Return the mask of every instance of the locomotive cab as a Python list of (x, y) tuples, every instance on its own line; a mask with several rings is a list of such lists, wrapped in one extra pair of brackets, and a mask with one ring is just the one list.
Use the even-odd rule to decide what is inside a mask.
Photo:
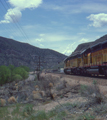
[(94, 75), (97, 74), (97, 75), (101, 74), (99, 75), (105, 75), (107, 78), (107, 40), (103, 41), (105, 42), (101, 42), (97, 44), (94, 43), (94, 45), (90, 47), (83, 50), (84, 51), (76, 52), (72, 53), (65, 61), (65, 71), (68, 71), (68, 73), (79, 74), (88, 75), (86, 74), (90, 75), (88, 74), (92, 75), (90, 74)]

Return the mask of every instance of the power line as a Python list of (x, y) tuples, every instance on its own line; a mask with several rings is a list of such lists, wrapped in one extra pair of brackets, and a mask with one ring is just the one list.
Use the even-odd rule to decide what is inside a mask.
[[(26, 33), (25, 33), (25, 31), (22, 29), (21, 25), (19, 23), (15, 23), (16, 26), (19, 30), (21, 33), (25, 37), (25, 39), (27, 39), (30, 42), (30, 41)], [(2, 1), (0, 1), (3, 6), (7, 12), (7, 8), (9, 9), (10, 5), (7, 4), (6, 1), (4, 0), (5, 3), (6, 4), (6, 6), (4, 4)], [(12, 20), (15, 21), (16, 20), (16, 18), (11, 17)], [(12, 10), (13, 13), (14, 15), (14, 11)], [(6, 7), (7, 6), (7, 8)]]
[[(19, 23), (16, 24), (19, 29), (21, 30), (23, 35), (29, 40), (28, 36), (27, 35), (24, 31)], [(4, 1), (8, 8), (11, 6), (8, 4), (7, 3), (5, 0)], [(14, 18), (12, 17), (13, 22), (14, 20), (15, 19), (16, 21), (16, 18)], [(14, 11), (12, 9), (12, 11), (14, 15)], [(31, 41), (29, 41), (29, 42), (30, 42)]]
[[(19, 31), (23, 35), (23, 37), (25, 37), (26, 40), (29, 40), (28, 37), (22, 28), (21, 28), (20, 24), (17, 23), (13, 24)], [(4, 9), (3, 10), (5, 10), (7, 12), (7, 9), (9, 9), (9, 7), (5, 0), (4, 0), (4, 2), (0, 0), (0, 2)], [(14, 16), (10, 18), (13, 20), (13, 22), (16, 20), (16, 18), (14, 18)], [(20, 46), (23, 51), (23, 48), (22, 45)], [(9, 31), (10, 29), (13, 30), (12, 27), (9, 28)], [(14, 14), (14, 11), (12, 10), (13, 14)], [(12, 24), (9, 24), (9, 25), (12, 25)], [(4, 23), (3, 25), (5, 25)], [(7, 27), (7, 25), (6, 26)], [(17, 32), (16, 33), (17, 34)], [(5, 3), (5, 4), (4, 3)], [(7, 7), (6, 6), (7, 6)], [(2, 7), (1, 7), (2, 8)], [(3, 26), (2, 26), (3, 27)], [(9, 27), (9, 26), (8, 27)], [(6, 30), (7, 30), (7, 29)]]
[[(7, 9), (2, 1), (0, 1), (6, 12), (7, 12)], [(12, 29), (11, 25), (9, 29)], [(17, 28), (14, 23), (13, 25)], [(7, 25), (3, 24), (4, 25), (7, 27)], [(9, 25), (10, 25), (10, 24), (9, 23)]]
[[(7, 28), (9, 27), (9, 30), (12, 30), (13, 31), (12, 26), (9, 24), (9, 26), (5, 24), (0, 24), (0, 25), (3, 28), (2, 31), (5, 29), (6, 31), (8, 31), (8, 29), (6, 29)], [(3, 11), (2, 13), (4, 12), (5, 13), (4, 9), (2, 7), (0, 7), (2, 12)], [(0, 16), (2, 16), (2, 14), (0, 14)], [(1, 1), (0, 1), (1, 2)], [(4, 7), (4, 6), (3, 7)], [(4, 26), (4, 27), (3, 26)], [(9, 26), (10, 26), (10, 27)]]

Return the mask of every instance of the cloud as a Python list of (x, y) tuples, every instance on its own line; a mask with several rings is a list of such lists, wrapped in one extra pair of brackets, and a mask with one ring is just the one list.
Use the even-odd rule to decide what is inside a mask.
[(59, 34), (46, 34), (43, 36), (44, 40), (53, 42), (57, 41), (58, 43), (58, 41), (71, 40), (71, 36)]
[(44, 47), (44, 45), (42, 44), (40, 44), (40, 47)]
[[(62, 41), (71, 40), (71, 36), (67, 35), (63, 34), (65, 35), (55, 33), (51, 34), (47, 33), (43, 34), (39, 34), (37, 38), (36, 37), (36, 41), (47, 42), (58, 42)], [(72, 39), (74, 38), (73, 36)]]
[(38, 39), (37, 37), (36, 41), (38, 42), (42, 42), (43, 40), (43, 38)]
[(46, 34), (41, 34), (38, 36), (42, 37)]
[(74, 50), (75, 49), (74, 45), (75, 47), (75, 42), (71, 44), (68, 44), (68, 45), (62, 53), (66, 55), (70, 55)]
[(4, 17), (4, 20), (1, 20), (0, 23), (5, 23), (18, 22), (20, 19), (22, 15), (21, 11), (27, 9), (27, 8), (30, 9), (34, 9), (38, 7), (42, 2), (42, 0), (8, 0), (8, 2), (15, 8), (11, 8), (7, 10), (7, 12)]
[(12, 36), (9, 37), (12, 39), (14, 39), (14, 37)]
[(84, 2), (80, 1), (76, 2), (78, 1), (71, 1), (71, 0), (67, 2), (68, 1), (63, 2), (63, 3), (57, 0), (57, 3), (54, 2), (52, 3), (47, 2), (47, 4), (44, 3), (40, 6), (45, 9), (49, 9), (57, 11), (62, 11), (63, 13), (70, 14), (86, 13), (94, 13), (105, 12), (107, 11), (106, 2), (106, 1), (104, 2), (106, 3), (98, 1), (97, 2), (95, 1), (89, 1), (91, 2), (87, 1), (82, 1)]
[(14, 7), (19, 9), (22, 10), (27, 8), (32, 9), (33, 8), (34, 9), (38, 7), (42, 2), (42, 0), (9, 0), (8, 2)]
[(14, 23), (19, 21), (22, 15), (20, 11), (16, 8), (12, 9), (8, 9), (8, 10), (4, 17), (4, 20), (1, 20), (0, 23), (7, 23), (14, 22)]
[(30, 44), (35, 45), (37, 46), (35, 47), (44, 47), (43, 40), (43, 38), (35, 38), (37, 39), (33, 38), (31, 39), (30, 40)]
[(86, 34), (87, 33), (83, 33), (81, 32), (77, 34), (82, 35)]
[(92, 14), (86, 18), (89, 19), (91, 21), (93, 21), (92, 25), (91, 23), (90, 26), (97, 27), (101, 27), (107, 25), (107, 14), (103, 13), (99, 13), (101, 14)]
[(83, 38), (78, 42), (82, 42), (82, 43), (90, 41), (87, 39)]

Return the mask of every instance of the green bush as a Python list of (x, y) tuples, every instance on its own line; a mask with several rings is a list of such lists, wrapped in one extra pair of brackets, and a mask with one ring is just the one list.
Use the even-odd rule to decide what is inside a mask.
[(6, 66), (0, 66), (0, 85), (2, 85), (6, 83), (6, 82), (10, 82), (11, 73), (10, 69)]
[(16, 80), (20, 80), (25, 79), (29, 76), (28, 75), (29, 68), (25, 66), (17, 67), (12, 66), (14, 65), (9, 65), (8, 67), (4, 65), (3, 65), (1, 66), (0, 67), (0, 85), (2, 85), (8, 82), (9, 82)]
[(19, 80), (17, 81), (22, 80), (22, 76), (18, 74), (16, 74), (13, 76), (13, 80)]
[(24, 79), (26, 79), (28, 77), (28, 73), (27, 70), (26, 72), (24, 68), (20, 67), (16, 67), (14, 70), (14, 74), (18, 74)]
[(25, 66), (19, 66), (22, 68), (26, 71), (29, 72), (29, 70), (30, 72), (29, 67)]
[(10, 69), (11, 73), (11, 75), (10, 80), (13, 81), (15, 79), (13, 78), (15, 74), (14, 73), (15, 66), (13, 65), (9, 65), (8, 68)]

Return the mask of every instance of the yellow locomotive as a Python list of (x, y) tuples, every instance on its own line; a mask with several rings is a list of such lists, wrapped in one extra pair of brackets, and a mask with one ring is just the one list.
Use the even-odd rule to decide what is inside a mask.
[(86, 49), (81, 52), (79, 52), (75, 54), (73, 54), (65, 59), (64, 62), (64, 72), (67, 74), (78, 74), (89, 75), (94, 74), (92, 75), (96, 74), (99, 75), (99, 74), (107, 76), (107, 41), (101, 43), (99, 43)]

